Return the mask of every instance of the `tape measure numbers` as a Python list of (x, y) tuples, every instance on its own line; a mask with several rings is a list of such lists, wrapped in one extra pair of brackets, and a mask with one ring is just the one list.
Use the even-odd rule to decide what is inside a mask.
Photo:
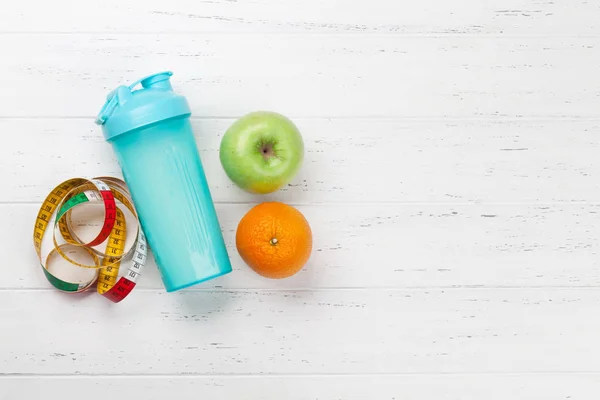
[[(97, 292), (115, 303), (122, 301), (133, 289), (146, 263), (147, 253), (147, 243), (126, 184), (120, 179), (109, 177), (101, 177), (92, 179), (74, 178), (61, 183), (53, 189), (43, 202), (38, 212), (33, 233), (34, 248), (46, 277), (51, 284), (59, 290), (70, 293), (78, 293), (88, 289), (97, 281)], [(104, 203), (104, 219), (100, 231), (95, 238), (86, 243), (76, 235), (72, 227), (71, 213), (73, 209), (85, 203)], [(95, 270), (93, 277), (84, 283), (69, 282), (58, 277), (51, 272), (50, 263), (58, 255), (72, 264), (81, 267)], [(137, 234), (133, 245), (126, 251), (125, 247), (127, 228), (127, 221), (120, 206), (126, 207), (137, 221)], [(45, 257), (42, 252), (43, 237), (52, 228), (53, 249)], [(120, 263), (131, 256), (131, 261), (126, 273), (119, 277)], [(89, 257), (91, 263), (84, 263), (73, 258), (69, 253), (79, 253)], [(103, 253), (94, 248), (106, 243)]]

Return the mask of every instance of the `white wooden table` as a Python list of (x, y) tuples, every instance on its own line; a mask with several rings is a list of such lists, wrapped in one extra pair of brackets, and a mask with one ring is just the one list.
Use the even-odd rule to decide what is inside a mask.
[[(597, 399), (600, 392), (600, 138), (600, 2), (584, 0), (369, 0), (240, 0), (48, 1), (7, 1), (0, 12), (0, 244), (0, 399), (322, 399), (489, 399)], [(192, 103), (199, 146), (234, 267), (232, 275), (174, 294), (165, 293), (153, 263), (132, 295), (116, 307), (97, 295), (74, 297), (57, 293), (46, 281), (36, 261), (31, 238), (32, 226), (41, 200), (56, 183), (74, 176), (121, 175), (115, 157), (93, 120), (109, 89), (161, 70), (174, 70), (174, 87)], [(271, 196), (258, 197), (242, 193), (228, 181), (217, 158), (221, 136), (236, 117), (260, 109), (279, 111), (296, 121), (306, 139), (307, 151), (303, 170), (290, 186)], [(240, 218), (252, 205), (272, 198), (297, 206), (307, 217), (314, 231), (315, 249), (307, 267), (285, 282), (262, 279), (245, 267), (234, 247), (234, 233)], [(111, 346), (101, 345), (106, 338), (117, 338)]]

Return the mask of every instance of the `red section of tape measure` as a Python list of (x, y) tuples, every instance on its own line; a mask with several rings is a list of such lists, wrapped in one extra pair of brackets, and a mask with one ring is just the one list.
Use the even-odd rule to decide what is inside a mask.
[(133, 282), (123, 277), (121, 277), (115, 286), (102, 295), (115, 303), (119, 303), (121, 301), (132, 291), (136, 284)]
[(102, 228), (97, 238), (91, 242), (86, 245), (88, 246), (95, 246), (99, 245), (105, 241), (109, 236), (113, 228), (116, 218), (116, 205), (114, 197), (110, 189), (99, 191), (104, 201), (105, 209), (105, 220)]

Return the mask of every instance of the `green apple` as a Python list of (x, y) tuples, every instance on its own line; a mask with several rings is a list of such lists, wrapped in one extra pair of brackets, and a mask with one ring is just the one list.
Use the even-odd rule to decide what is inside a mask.
[(248, 192), (256, 194), (266, 194), (274, 192), (291, 181), (300, 169), (304, 156), (304, 145), (302, 137), (296, 125), (288, 118), (278, 113), (269, 111), (257, 111), (245, 115), (234, 122), (225, 133), (220, 146), (220, 161), (228, 177), (239, 187)]

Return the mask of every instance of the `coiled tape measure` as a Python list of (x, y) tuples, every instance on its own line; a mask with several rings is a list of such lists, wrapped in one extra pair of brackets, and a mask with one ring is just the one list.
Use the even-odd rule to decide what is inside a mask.
[[(110, 176), (90, 179), (80, 178), (70, 179), (61, 183), (53, 189), (43, 202), (36, 218), (33, 236), (34, 246), (42, 268), (48, 281), (58, 290), (70, 293), (79, 293), (89, 289), (97, 281), (96, 292), (116, 303), (122, 301), (133, 289), (146, 263), (147, 253), (146, 240), (129, 192), (124, 181)], [(71, 213), (74, 208), (85, 203), (104, 203), (104, 220), (100, 231), (94, 239), (85, 244), (72, 229)], [(88, 281), (80, 283), (66, 281), (51, 271), (51, 261), (58, 255), (75, 266), (96, 270), (94, 276)], [(125, 206), (137, 221), (137, 234), (133, 245), (127, 250), (125, 249), (127, 222), (121, 207)], [(42, 244), (45, 233), (52, 228), (54, 248), (46, 255), (42, 252)], [(92, 261), (88, 264), (73, 259), (71, 253), (82, 253)], [(121, 262), (132, 257), (128, 269), (125, 274), (119, 275)], [(94, 247), (101, 245), (106, 242), (105, 251), (101, 252)]]

